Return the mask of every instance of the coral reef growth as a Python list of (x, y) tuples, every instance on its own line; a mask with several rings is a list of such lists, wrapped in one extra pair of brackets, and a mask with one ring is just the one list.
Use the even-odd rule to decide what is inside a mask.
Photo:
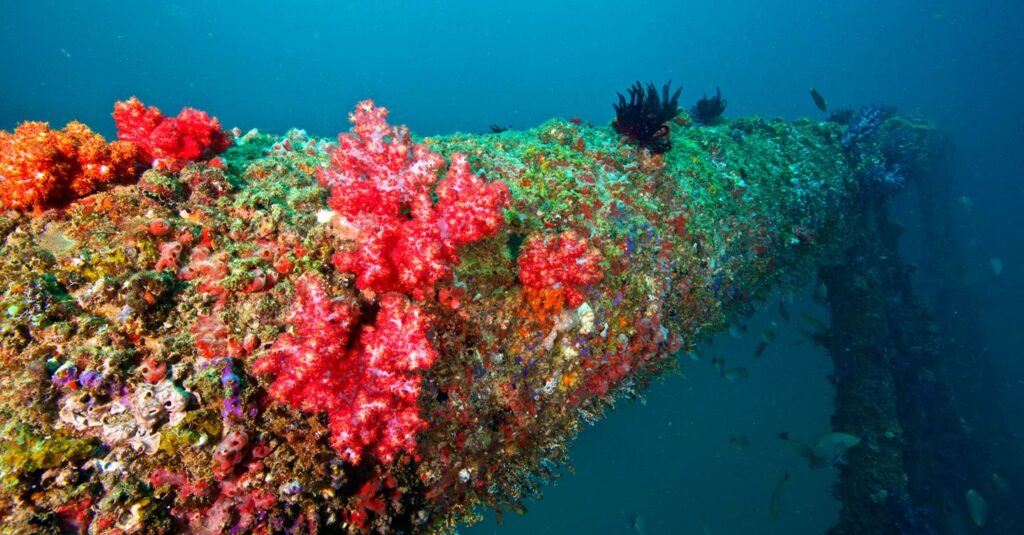
[(586, 300), (580, 289), (600, 281), (603, 275), (601, 264), (603, 259), (599, 250), (572, 231), (566, 231), (557, 236), (532, 235), (527, 241), (518, 259), (519, 269), (519, 279), (525, 288), (534, 290), (555, 289), (564, 293), (566, 303), (574, 308), (580, 306)]
[[(652, 380), (679, 364), (674, 355), (749, 314), (754, 304), (791, 289), (832, 258), (850, 231), (844, 203), (859, 193), (858, 165), (841, 144), (842, 126), (826, 122), (736, 119), (726, 128), (668, 128), (678, 95), (637, 86), (631, 104), (655, 113), (644, 129), (659, 153), (622, 143), (622, 131), (558, 118), (528, 130), (421, 138), (387, 122), (387, 110), (365, 100), (351, 113), (352, 130), (331, 141), (294, 129), (280, 136), (234, 129), (221, 156), (204, 160), (225, 146), (215, 119), (194, 114), (169, 119), (133, 100), (119, 105), (125, 135), (145, 147), (143, 160), (161, 160), (131, 184), (97, 191), (59, 210), (42, 203), (35, 218), (13, 209), (0, 213), (0, 512), (13, 531), (170, 532), (452, 532), (483, 508), (515, 512), (568, 462), (568, 445), (585, 423), (597, 421), (621, 397), (637, 398)], [(892, 117), (868, 141), (871, 159), (892, 147), (915, 147), (913, 137), (887, 135), (898, 123)], [(649, 119), (623, 98), (623, 118)], [(161, 131), (186, 143), (163, 145)]]

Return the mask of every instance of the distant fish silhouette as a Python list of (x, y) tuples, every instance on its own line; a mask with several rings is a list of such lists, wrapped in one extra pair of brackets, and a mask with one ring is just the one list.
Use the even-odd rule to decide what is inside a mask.
[(784, 474), (783, 478), (779, 481), (774, 490), (771, 497), (770, 514), (771, 518), (776, 518), (778, 516), (781, 506), (782, 497), (789, 485), (790, 478), (787, 469)]
[(969, 514), (972, 520), (977, 527), (982, 527), (986, 522), (988, 514), (988, 507), (986, 502), (980, 493), (973, 489), (969, 489), (966, 494), (966, 498)]
[(745, 449), (750, 443), (749, 437), (745, 435), (739, 435), (735, 436), (729, 436), (729, 444), (733, 449), (740, 450)]
[(787, 321), (790, 320), (790, 315), (788, 310), (781, 299), (778, 304), (778, 312), (782, 319)]
[(824, 98), (813, 86), (810, 90), (810, 94), (815, 104), (819, 110), (823, 112), (827, 111), (827, 104)]

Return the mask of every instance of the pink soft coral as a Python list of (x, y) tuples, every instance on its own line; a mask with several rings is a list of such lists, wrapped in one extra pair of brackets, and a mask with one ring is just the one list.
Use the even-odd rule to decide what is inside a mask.
[(431, 188), (445, 160), (422, 144), (414, 144), (406, 127), (387, 125), (388, 111), (368, 100), (359, 104), (350, 118), (354, 134), (342, 133), (330, 154), (331, 166), (318, 169), (319, 182), (332, 190), (329, 205), (359, 232), (355, 250), (337, 253), (333, 260), (338, 269), (356, 273), (358, 288), (375, 292), (399, 291), (420, 300), (429, 296), (436, 282), (448, 274), (452, 266), (458, 264), (457, 248), (495, 234), (503, 221), (503, 208), (510, 202), (507, 186), (501, 181), (485, 183), (470, 171), (465, 155), (454, 153), (444, 181), (436, 188), (437, 203), (431, 202)]
[(346, 460), (357, 464), (367, 451), (383, 462), (390, 463), (400, 451), (415, 452), (416, 433), (426, 427), (426, 422), (420, 417), (417, 403), (421, 378), (413, 372), (431, 367), (438, 356), (427, 337), (428, 320), (421, 310), (401, 295), (387, 294), (381, 298), (375, 324), (363, 326), (357, 340), (349, 342), (360, 317), (355, 304), (331, 299), (320, 281), (310, 276), (303, 276), (295, 283), (296, 299), (288, 318), (293, 332), (282, 334), (275, 342), (269, 353), (255, 362), (254, 371), (258, 374), (274, 374), (275, 378), (269, 388), (270, 397), (306, 412), (327, 414), (332, 435), (331, 446)]

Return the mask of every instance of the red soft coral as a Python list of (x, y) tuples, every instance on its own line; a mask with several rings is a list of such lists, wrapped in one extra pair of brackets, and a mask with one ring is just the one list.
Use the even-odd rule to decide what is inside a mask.
[(131, 143), (116, 141), (107, 144), (103, 137), (93, 132), (84, 124), (72, 121), (61, 130), (51, 130), (45, 122), (23, 122), (11, 133), (0, 131), (0, 206), (21, 210), (32, 208), (39, 210), (47, 206), (91, 194), (104, 184), (120, 179), (134, 176), (136, 149)]
[(347, 348), (348, 338), (356, 318), (356, 311), (352, 305), (331, 300), (318, 280), (305, 276), (295, 282), (296, 297), (287, 320), (294, 330), (279, 335), (269, 353), (255, 362), (254, 371), (259, 374), (272, 374), (276, 376), (268, 391), (273, 399), (308, 412), (322, 412), (330, 410), (335, 403), (339, 381), (351, 365)]
[(494, 235), (503, 221), (503, 209), (509, 202), (508, 189), (502, 181), (486, 183), (470, 172), (465, 156), (454, 153), (445, 179), (436, 189), (437, 203), (431, 201), (431, 188), (445, 160), (422, 144), (413, 144), (407, 128), (389, 126), (386, 121), (388, 111), (367, 100), (359, 104), (350, 118), (354, 125), (352, 134), (340, 134), (337, 146), (330, 151), (331, 166), (318, 169), (319, 182), (332, 190), (328, 205), (358, 231), (356, 250), (337, 253), (333, 260), (338, 270), (355, 272), (357, 288), (376, 292), (398, 291), (422, 300), (429, 295), (437, 281), (447, 275), (458, 262), (457, 247)]
[(518, 259), (520, 282), (529, 289), (557, 288), (563, 291), (568, 305), (575, 307), (581, 305), (585, 299), (579, 288), (599, 282), (603, 276), (601, 265), (603, 258), (599, 250), (573, 231), (566, 231), (557, 236), (532, 235), (527, 241)]
[(469, 171), (467, 159), (464, 155), (456, 153), (451, 156), (451, 162), (445, 180), (438, 185), (436, 189), (438, 200), (434, 208), (437, 222), (449, 247), (456, 247), (478, 241), (481, 237), (495, 235), (504, 221), (503, 210), (510, 200), (510, 195), (506, 183), (499, 181), (486, 183)]
[(364, 325), (355, 344), (349, 340), (359, 318), (355, 304), (330, 299), (319, 280), (307, 275), (295, 282), (296, 298), (288, 319), (293, 332), (280, 335), (268, 354), (255, 361), (254, 370), (257, 374), (273, 374), (275, 378), (268, 390), (273, 399), (306, 412), (327, 413), (333, 448), (346, 460), (357, 464), (367, 451), (386, 464), (402, 451), (415, 452), (415, 434), (427, 426), (420, 416), (417, 402), (420, 390), (420, 377), (413, 372), (429, 368), (438, 356), (427, 336), (428, 321), (422, 310), (395, 293), (382, 296), (374, 325)]
[(421, 377), (413, 372), (431, 367), (438, 356), (426, 335), (428, 322), (422, 311), (404, 297), (396, 294), (388, 294), (381, 299), (375, 325), (364, 327), (355, 355), (349, 384), (336, 394), (338, 399), (329, 416), (333, 447), (347, 460), (356, 463), (364, 450), (370, 450), (381, 462), (390, 463), (400, 451), (415, 452), (416, 434), (427, 427), (427, 422), (420, 417), (418, 405)]
[(161, 169), (179, 171), (189, 162), (223, 152), (231, 145), (230, 137), (220, 126), (218, 119), (211, 117), (205, 112), (185, 107), (176, 118), (165, 117), (156, 106), (147, 107), (134, 96), (128, 100), (116, 102), (113, 115), (120, 139), (134, 143), (139, 147), (139, 159)]

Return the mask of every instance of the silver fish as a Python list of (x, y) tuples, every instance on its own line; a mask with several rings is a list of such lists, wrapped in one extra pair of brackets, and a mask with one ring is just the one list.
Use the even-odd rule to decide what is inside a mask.
[(725, 362), (724, 358), (719, 356), (712, 357), (711, 363), (715, 370), (719, 372), (720, 375), (724, 376), (724, 370)]
[(838, 447), (846, 449), (858, 445), (862, 440), (858, 437), (847, 433), (839, 432), (831, 432), (823, 435), (817, 439), (814, 445), (816, 450), (820, 450), (831, 451)]
[(734, 324), (729, 326), (729, 333), (733, 338), (742, 339), (743, 335), (747, 330), (747, 326), (740, 324)]
[(646, 522), (644, 516), (640, 514), (634, 514), (630, 516), (629, 525), (632, 531), (640, 535), (647, 535)]
[(781, 318), (786, 321), (790, 320), (790, 314), (783, 301), (781, 299), (778, 304), (778, 311)]
[(760, 357), (764, 352), (769, 344), (775, 340), (776, 336), (776, 330), (777, 324), (773, 321), (770, 326), (762, 331), (759, 343), (754, 352), (753, 357)]
[(727, 380), (731, 382), (737, 382), (749, 378), (750, 373), (747, 369), (742, 367), (733, 368), (723, 371), (721, 376)]
[(773, 519), (777, 517), (781, 506), (781, 500), (784, 493), (788, 487), (790, 478), (787, 469), (784, 474), (783, 478), (779, 481), (774, 490), (771, 497), (770, 511), (770, 515)]
[(778, 435), (796, 454), (807, 461), (810, 468), (819, 469), (837, 465), (843, 463), (847, 449), (855, 446), (862, 442), (860, 438), (850, 434), (838, 432), (830, 432), (823, 435), (816, 440), (813, 446), (791, 438), (786, 431)]
[(973, 489), (969, 489), (965, 495), (969, 514), (972, 520), (977, 527), (982, 527), (986, 523), (988, 512), (988, 507), (986, 502), (979, 492)]
[(730, 447), (737, 450), (741, 450), (746, 448), (750, 443), (749, 438), (745, 435), (739, 435), (735, 436), (730, 436), (729, 441)]
[(1010, 493), (1010, 485), (1008, 481), (1004, 477), (997, 473), (993, 473), (992, 476), (993, 483), (996, 489), (1000, 494), (1007, 495)]
[(766, 343), (770, 343), (774, 341), (776, 337), (776, 332), (777, 324), (773, 321), (770, 326), (762, 331), (761, 336), (761, 340)]
[(825, 302), (828, 296), (828, 288), (824, 281), (819, 281), (818, 285), (815, 288), (814, 292), (812, 296), (814, 302), (820, 304)]
[(813, 463), (816, 457), (814, 448), (802, 442), (792, 439), (787, 432), (782, 432), (777, 436), (800, 457), (806, 459), (809, 463)]
[(1001, 259), (997, 258), (991, 258), (989, 261), (991, 269), (996, 276), (998, 276), (1002, 273), (1003, 269), (1003, 263)]

